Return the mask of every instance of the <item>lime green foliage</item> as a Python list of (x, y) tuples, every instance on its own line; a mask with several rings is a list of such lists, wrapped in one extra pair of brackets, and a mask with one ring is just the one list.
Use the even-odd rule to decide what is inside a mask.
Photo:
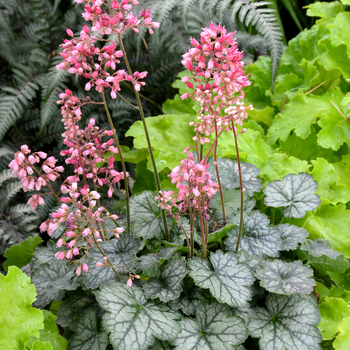
[(6, 350), (19, 349), (23, 349), (25, 344), (28, 342), (31, 335), (39, 337), (39, 329), (43, 328), (43, 312), (31, 307), (36, 298), (35, 286), (30, 283), (30, 278), (25, 275), (18, 267), (11, 266), (6, 277), (0, 274), (0, 293), (1, 297), (0, 310), (0, 348)]
[(9, 248), (5, 251), (4, 255), (7, 259), (3, 265), (3, 266), (6, 271), (8, 267), (13, 265), (20, 268), (27, 265), (30, 261), (34, 255), (36, 247), (44, 241), (38, 236), (33, 237), (29, 237), (20, 244), (18, 245), (14, 245)]
[(333, 344), (334, 349), (339, 350), (346, 350), (349, 348), (350, 340), (350, 317), (344, 318), (338, 327), (338, 331), (340, 332)]
[[(39, 332), (40, 335), (38, 339), (44, 343), (47, 342), (51, 345), (53, 350), (66, 350), (68, 346), (68, 342), (65, 338), (60, 335), (58, 327), (56, 323), (56, 316), (49, 311), (43, 310), (44, 320), (44, 329), (40, 329)], [(34, 350), (34, 345), (38, 338), (31, 336), (31, 341), (26, 345), (30, 347), (31, 345)], [(42, 348), (45, 349), (47, 348)]]
[(28, 349), (35, 350), (53, 350), (52, 345), (48, 342), (43, 342), (39, 340), (36, 340), (33, 344), (31, 348)]

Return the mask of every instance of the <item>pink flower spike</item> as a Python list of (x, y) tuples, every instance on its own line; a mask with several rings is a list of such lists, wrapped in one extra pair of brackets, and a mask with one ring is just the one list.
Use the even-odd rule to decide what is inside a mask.
[(89, 81), (87, 84), (86, 82), (85, 89), (86, 91), (90, 91), (91, 87), (91, 83)]

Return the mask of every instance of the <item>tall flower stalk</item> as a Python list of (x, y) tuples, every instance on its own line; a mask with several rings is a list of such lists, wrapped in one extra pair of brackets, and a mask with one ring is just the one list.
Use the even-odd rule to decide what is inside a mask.
[[(161, 193), (157, 198), (161, 200), (160, 206), (167, 209), (172, 216), (172, 207), (177, 208), (180, 213), (185, 214), (189, 213), (191, 225), (191, 244), (189, 248), (193, 257), (193, 223), (197, 212), (199, 217), (202, 240), (202, 256), (206, 259), (207, 229), (208, 225), (203, 225), (203, 219), (208, 220), (209, 203), (218, 190), (220, 193), (224, 225), (226, 220), (223, 193), (217, 162), (217, 155), (218, 141), (221, 133), (233, 130), (239, 170), (241, 198), (240, 234), (242, 230), (243, 204), (243, 186), (237, 140), (236, 125), (242, 126), (244, 120), (247, 116), (247, 110), (251, 110), (253, 106), (247, 106), (241, 101), (244, 97), (243, 87), (251, 85), (243, 69), (242, 54), (238, 49), (238, 45), (233, 38), (234, 33), (227, 33), (224, 27), (211, 23), (200, 35), (200, 43), (195, 38), (190, 39), (193, 46), (183, 57), (182, 63), (189, 71), (192, 76), (186, 76), (181, 79), (191, 91), (181, 96), (182, 99), (190, 98), (201, 103), (196, 121), (190, 123), (196, 133), (194, 138), (197, 163), (191, 152), (189, 152), (190, 147), (184, 151), (188, 159), (181, 161), (181, 167), (175, 167), (170, 174), (173, 183), (177, 184), (178, 192), (172, 197), (173, 193), (167, 192)], [(214, 163), (218, 180), (218, 185), (213, 182), (210, 175), (207, 171), (208, 166), (207, 162), (212, 149), (214, 154)], [(204, 144), (211, 144), (204, 159), (202, 161), (202, 152)], [(167, 204), (164, 197), (171, 197), (172, 205)], [(198, 142), (200, 145), (201, 153), (198, 149)], [(237, 243), (238, 250), (240, 237)], [(241, 132), (245, 131), (244, 127)]]

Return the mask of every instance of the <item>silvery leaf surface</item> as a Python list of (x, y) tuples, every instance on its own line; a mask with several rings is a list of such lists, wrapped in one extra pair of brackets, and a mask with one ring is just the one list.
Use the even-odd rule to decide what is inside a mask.
[(300, 248), (301, 250), (306, 251), (311, 255), (315, 257), (321, 257), (322, 255), (327, 256), (327, 257), (332, 259), (336, 259), (341, 253), (332, 249), (332, 246), (330, 241), (328, 240), (324, 240), (320, 238), (313, 240), (308, 239)]
[(109, 343), (108, 337), (108, 333), (103, 329), (99, 330), (98, 327), (97, 311), (96, 308), (87, 308), (83, 314), (80, 314), (80, 316), (71, 328), (75, 331), (69, 340), (68, 350), (88, 350), (92, 349), (97, 350), (105, 350)]
[(272, 293), (285, 294), (289, 295), (294, 293), (307, 294), (311, 293), (316, 284), (314, 279), (312, 278), (313, 274), (313, 270), (309, 266), (303, 265), (301, 261), (295, 261), (290, 263), (279, 260), (272, 261), (264, 261), (259, 269), (258, 268), (255, 274), (260, 281), (260, 285)]
[(194, 258), (188, 261), (188, 265), (191, 270), (189, 274), (194, 280), (196, 285), (202, 288), (209, 289), (212, 295), (221, 303), (226, 303), (231, 306), (244, 307), (251, 298), (251, 292), (250, 288), (254, 282), (255, 279), (248, 265), (239, 262), (237, 255), (229, 252), (225, 254), (219, 250), (216, 252), (211, 254), (208, 260), (198, 258)]
[[(279, 255), (279, 251), (283, 249), (283, 243), (280, 232), (275, 226), (269, 226), (270, 222), (267, 216), (258, 211), (254, 211), (249, 215), (244, 214), (242, 234), (240, 244), (240, 249), (245, 249), (249, 254), (261, 257), (276, 257)], [(225, 241), (226, 250), (235, 251), (239, 232), (239, 227), (237, 226), (228, 232), (228, 237)], [(239, 225), (239, 218), (237, 218), (235, 223)]]
[[(140, 237), (147, 239), (156, 238), (161, 239), (165, 239), (165, 233), (162, 219), (161, 214), (161, 210), (158, 206), (159, 202), (156, 201), (154, 194), (150, 191), (145, 191), (140, 194), (135, 195), (130, 198), (130, 212), (132, 227), (132, 232), (135, 236)], [(173, 223), (172, 219), (168, 218), (168, 223), (170, 229)]]
[(257, 307), (250, 309), (249, 322), (248, 326), (250, 334), (253, 338), (259, 338), (260, 349), (269, 350), (322, 350), (319, 344), (323, 338), (316, 327), (320, 321), (320, 313), (316, 301), (312, 296), (297, 294), (289, 295), (267, 294), (266, 308)]
[[(186, 238), (182, 228), (181, 227), (178, 223), (176, 223), (172, 231), (171, 229), (170, 235), (170, 239), (172, 244), (176, 244), (181, 246), (183, 245)], [(190, 224), (188, 219), (184, 217), (180, 217), (179, 221), (185, 230), (188, 236), (189, 238), (190, 236)]]
[(76, 282), (76, 273), (75, 275), (76, 266), (60, 260), (53, 260), (50, 264), (46, 263), (40, 265), (37, 269), (32, 272), (31, 281), (35, 285), (37, 293), (37, 299), (33, 304), (38, 307), (44, 307), (52, 301), (61, 301), (65, 294), (65, 290), (74, 290), (79, 287), (79, 283)]
[(167, 302), (171, 300), (177, 299), (182, 291), (181, 282), (188, 272), (186, 265), (185, 258), (175, 257), (163, 263), (156, 277), (149, 278), (143, 285), (143, 289), (147, 298), (154, 299), (159, 298), (163, 302)]
[(248, 335), (248, 331), (246, 327), (245, 322), (242, 318), (235, 316), (231, 316), (227, 305), (221, 304), (215, 302), (211, 304), (207, 302), (201, 302), (197, 308), (196, 319), (184, 318), (182, 319), (181, 324), (182, 330), (175, 342), (171, 342), (175, 346), (175, 350), (232, 350), (234, 345), (238, 345), (244, 342)]
[(47, 247), (37, 247), (34, 257), (32, 261), (32, 270), (34, 270), (40, 266), (40, 264), (46, 263), (50, 263), (56, 259), (54, 255), (59, 250), (55, 243), (51, 240), (47, 242)]
[(307, 211), (311, 211), (317, 208), (321, 203), (319, 196), (314, 193), (317, 191), (318, 186), (316, 181), (314, 181), (312, 176), (306, 173), (299, 173), (298, 175), (290, 174), (285, 176), (282, 181), (278, 180), (274, 181), (271, 183), (267, 184), (264, 190), (265, 198), (265, 205), (273, 207), (284, 207), (282, 214), (287, 218), (303, 218)]
[(244, 249), (240, 249), (238, 252), (238, 256), (239, 262), (245, 263), (246, 264), (250, 266), (252, 271), (256, 271), (257, 268), (260, 267), (264, 259), (262, 257), (254, 256), (256, 255), (251, 255)]
[(299, 244), (300, 243), (304, 243), (309, 234), (307, 230), (301, 227), (300, 227), (293, 225), (285, 224), (281, 224), (283, 225), (278, 225), (277, 227), (281, 233), (281, 236), (283, 240), (283, 250), (293, 250), (297, 248)]
[[(129, 265), (134, 261), (137, 252), (142, 248), (139, 240), (132, 235), (128, 235), (124, 234), (117, 238), (104, 242), (100, 242), (99, 245), (108, 258), (113, 264), (117, 271), (124, 273), (124, 268), (128, 269)], [(84, 274), (84, 283), (87, 288), (92, 289), (96, 289), (100, 284), (109, 282), (117, 279), (117, 278), (111, 267), (107, 266), (97, 267), (96, 263), (100, 262), (104, 263), (103, 256), (97, 247), (95, 247), (89, 250), (89, 253), (85, 261), (89, 268), (88, 273)]]
[(63, 327), (74, 325), (76, 321), (80, 318), (80, 315), (84, 313), (85, 310), (96, 305), (97, 305), (96, 301), (92, 293), (88, 293), (89, 291), (85, 292), (78, 289), (74, 294), (65, 299), (59, 306), (59, 313), (58, 311), (56, 322)]
[(110, 332), (110, 341), (114, 348), (120, 350), (147, 350), (155, 343), (155, 339), (173, 341), (176, 339), (181, 330), (181, 328), (177, 320), (179, 316), (164, 304), (158, 305), (152, 302), (148, 302), (144, 296), (142, 289), (133, 286), (128, 288), (125, 284), (115, 282), (107, 284), (100, 285), (100, 290), (95, 292), (98, 303), (106, 312), (103, 316), (103, 325), (106, 330)]
[[(238, 168), (238, 162), (227, 158), (219, 158), (217, 161), (221, 183), (223, 188), (230, 189), (239, 188), (240, 186)], [(260, 171), (255, 165), (244, 162), (241, 162), (241, 167), (243, 187), (250, 197), (254, 196), (254, 192), (260, 192), (262, 185), (262, 181), (258, 177)], [(213, 163), (211, 163), (208, 169), (214, 182), (218, 183), (216, 171), (215, 167)]]

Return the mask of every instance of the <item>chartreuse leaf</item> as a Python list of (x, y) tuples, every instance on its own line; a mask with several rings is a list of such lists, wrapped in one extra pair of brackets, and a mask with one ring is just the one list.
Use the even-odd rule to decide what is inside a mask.
[(290, 174), (284, 177), (282, 181), (275, 181), (266, 185), (264, 190), (265, 198), (265, 203), (267, 206), (278, 207), (284, 207), (282, 214), (287, 218), (295, 217), (296, 218), (300, 218), (304, 217), (307, 211), (311, 211), (317, 208), (320, 204), (320, 199), (315, 193), (317, 189), (317, 184), (309, 174), (302, 173), (297, 175), (293, 174)]
[[(142, 237), (146, 239), (156, 238), (159, 239), (164, 239), (165, 233), (161, 216), (161, 210), (158, 206), (158, 202), (156, 201), (153, 193), (149, 191), (145, 191), (140, 194), (131, 197), (130, 202), (130, 211), (132, 226), (132, 232), (138, 237)], [(169, 225), (170, 223), (173, 221), (169, 221)]]
[(146, 300), (141, 289), (133, 287), (128, 287), (124, 284), (116, 282), (112, 283), (101, 285), (100, 290), (96, 292), (96, 298), (99, 304), (106, 312), (103, 316), (103, 325), (106, 330), (110, 332), (110, 341), (115, 349), (122, 350), (146, 350), (154, 343), (155, 339), (174, 341), (182, 329), (177, 321), (179, 316), (168, 308), (165, 304), (157, 305)]
[(275, 153), (268, 159), (265, 165), (261, 169), (260, 176), (263, 180), (263, 185), (264, 185), (275, 180), (281, 180), (285, 176), (289, 174), (296, 174), (309, 171), (309, 166), (307, 161), (304, 161), (291, 156), (290, 158), (285, 154), (281, 154)]
[(79, 285), (76, 280), (76, 278), (72, 279), (76, 275), (75, 272), (76, 268), (75, 265), (68, 264), (64, 261), (58, 260), (54, 260), (51, 264), (45, 263), (40, 265), (32, 274), (32, 281), (35, 286), (37, 293), (37, 299), (34, 304), (39, 307), (44, 307), (53, 300), (58, 301), (62, 300), (65, 294), (65, 290), (75, 290)]
[(251, 337), (259, 338), (260, 349), (269, 350), (321, 350), (320, 344), (322, 338), (315, 326), (320, 322), (320, 316), (318, 307), (315, 300), (311, 297), (302, 295), (298, 293), (290, 295), (267, 294), (266, 308), (257, 307), (250, 309), (248, 326)]
[(211, 254), (208, 260), (197, 258), (189, 260), (188, 265), (190, 269), (189, 275), (194, 279), (196, 285), (200, 287), (209, 289), (212, 295), (221, 303), (226, 303), (231, 306), (244, 307), (251, 298), (251, 292), (250, 288), (254, 281), (254, 276), (247, 265), (238, 261), (238, 257), (234, 254), (229, 252), (225, 254), (219, 250), (216, 252)]
[[(217, 162), (221, 183), (224, 188), (229, 189), (239, 188), (240, 186), (238, 170), (238, 166), (237, 162), (227, 158), (221, 158), (217, 160)], [(250, 196), (254, 196), (254, 192), (260, 192), (261, 188), (261, 181), (258, 177), (260, 171), (257, 167), (253, 165), (248, 163), (242, 162), (241, 165), (242, 178), (243, 186), (245, 190)], [(211, 173), (212, 180), (217, 183), (217, 176), (215, 167), (212, 162), (207, 170)]]
[(77, 350), (88, 349), (105, 350), (109, 343), (108, 337), (108, 333), (103, 329), (99, 329), (98, 321), (96, 312), (97, 312), (96, 308), (88, 308), (71, 327), (75, 331), (70, 339), (69, 344), (69, 350)]
[(229, 350), (233, 349), (233, 345), (238, 345), (244, 342), (248, 335), (248, 331), (242, 318), (230, 315), (229, 306), (215, 302), (211, 304), (207, 302), (203, 302), (198, 305), (196, 312), (196, 319), (184, 318), (182, 319), (181, 324), (182, 331), (177, 338), (172, 344), (176, 346), (175, 350), (191, 349), (192, 350)]
[[(119, 238), (110, 240), (105, 242), (100, 242), (99, 245), (117, 271), (124, 272), (134, 260), (137, 252), (141, 249), (141, 244), (139, 240), (132, 235), (123, 235)], [(117, 278), (113, 270), (108, 266), (97, 267), (96, 263), (100, 262), (104, 263), (103, 256), (98, 248), (97, 247), (90, 249), (87, 258), (84, 260), (89, 267), (88, 273), (84, 274), (84, 283), (87, 288), (92, 289), (97, 288), (100, 284), (110, 282), (108, 281), (116, 280)]]
[(350, 238), (349, 234), (350, 230), (350, 210), (346, 210), (345, 204), (339, 204), (336, 206), (325, 205), (320, 207), (314, 212), (308, 212), (304, 218), (290, 221), (294, 223), (298, 226), (303, 227), (309, 232), (311, 239), (321, 238), (330, 240), (334, 249), (344, 254), (346, 258), (350, 259)]
[(143, 284), (143, 289), (147, 298), (154, 299), (158, 298), (165, 303), (171, 300), (177, 299), (179, 297), (182, 290), (181, 283), (182, 280), (188, 272), (186, 268), (186, 263), (184, 258), (174, 257), (163, 264), (160, 269), (156, 277), (152, 277)]
[(287, 224), (283, 224), (278, 226), (279, 231), (281, 232), (281, 236), (283, 240), (283, 250), (293, 250), (297, 248), (299, 244), (300, 243), (304, 243), (309, 234), (308, 231), (303, 228), (292, 225)]
[[(61, 336), (58, 327), (56, 323), (56, 316), (47, 310), (43, 310), (44, 320), (44, 328), (39, 330), (39, 340), (43, 342), (47, 342), (51, 345), (53, 350), (66, 350), (68, 346), (68, 340)], [(31, 340), (26, 345), (30, 348), (34, 348), (34, 342), (37, 341), (37, 337), (31, 336)]]
[(73, 326), (80, 317), (81, 314), (83, 314), (85, 310), (97, 304), (95, 299), (93, 295), (87, 291), (83, 291), (78, 289), (71, 295), (62, 302), (59, 307), (59, 311), (57, 315), (57, 323), (63, 327), (65, 327), (73, 325)]
[[(180, 114), (178, 115), (169, 115), (145, 118), (152, 145), (158, 171), (160, 171), (167, 167), (171, 169), (178, 165), (183, 158), (185, 158), (183, 150), (194, 143), (192, 139), (195, 135), (193, 128), (188, 124), (196, 118), (193, 114)], [(139, 149), (147, 147), (147, 142), (144, 136), (144, 129), (141, 121), (136, 121), (131, 127), (126, 134), (126, 136), (134, 136), (134, 147)], [(153, 170), (151, 162), (147, 162), (148, 170)]]
[(35, 299), (36, 294), (34, 285), (30, 283), (30, 278), (18, 268), (14, 266), (10, 266), (8, 270), (7, 276), (0, 274), (0, 293), (1, 297), (0, 308), (0, 349), (23, 349), (25, 344), (29, 339), (30, 335), (39, 336), (39, 329), (43, 328), (43, 315), (42, 311), (31, 307)]
[(335, 1), (330, 3), (324, 2), (316, 2), (308, 5), (303, 8), (307, 8), (307, 13), (306, 11), (307, 16), (314, 17), (319, 17), (323, 19), (335, 18), (338, 13), (343, 12), (343, 8), (341, 3), (337, 1)]
[[(279, 255), (279, 251), (283, 249), (283, 242), (279, 230), (273, 226), (269, 226), (270, 221), (266, 215), (262, 214), (258, 211), (254, 211), (249, 215), (244, 214), (243, 221), (243, 229), (240, 244), (240, 248), (246, 250), (249, 254), (261, 257), (267, 256), (272, 257), (276, 257)], [(230, 231), (228, 231), (228, 237), (225, 241), (226, 250), (235, 251), (239, 232), (239, 227), (237, 226)]]
[(349, 175), (350, 171), (350, 154), (345, 154), (347, 155), (343, 155), (342, 160), (339, 162), (331, 164), (333, 165), (336, 172), (340, 179), (336, 182), (340, 185), (345, 185), (349, 193), (350, 191), (350, 179)]
[(314, 167), (313, 171), (310, 173), (318, 184), (318, 188), (316, 194), (320, 196), (322, 204), (336, 204), (339, 202), (347, 203), (350, 199), (350, 194), (345, 186), (337, 183), (340, 178), (336, 172), (334, 167), (332, 164), (328, 163), (326, 159), (322, 158), (319, 158), (315, 161), (311, 161)]
[(187, 115), (191, 114), (196, 115), (196, 113), (193, 108), (194, 104), (192, 100), (188, 98), (184, 100), (180, 99), (180, 95), (176, 95), (173, 100), (168, 99), (165, 102), (162, 106), (163, 111), (165, 115), (174, 115), (183, 114)]
[(3, 267), (6, 271), (9, 266), (16, 266), (20, 268), (27, 265), (31, 260), (34, 255), (36, 247), (43, 241), (38, 235), (34, 237), (29, 237), (22, 242), (18, 245), (13, 245), (4, 252), (4, 257), (8, 259), (4, 262)]
[(330, 340), (334, 338), (338, 332), (338, 326), (344, 318), (350, 317), (350, 309), (347, 302), (340, 298), (330, 298), (326, 297), (320, 305), (321, 321), (318, 327), (322, 336), (324, 340)]
[(349, 346), (350, 342), (350, 317), (346, 317), (348, 318), (343, 319), (339, 325), (338, 326), (339, 334), (335, 340), (333, 344), (334, 349), (337, 350), (347, 350)]
[(316, 284), (313, 278), (313, 270), (309, 267), (303, 265), (301, 261), (295, 261), (290, 263), (279, 260), (270, 261), (266, 260), (262, 264), (256, 271), (256, 276), (260, 281), (260, 285), (269, 291), (269, 292), (281, 294), (288, 294), (286, 295), (297, 293), (304, 294), (308, 294), (312, 292), (313, 288)]
[(40, 340), (36, 340), (33, 344), (29, 349), (34, 350), (53, 350), (53, 349), (52, 345), (48, 342), (43, 342)]

